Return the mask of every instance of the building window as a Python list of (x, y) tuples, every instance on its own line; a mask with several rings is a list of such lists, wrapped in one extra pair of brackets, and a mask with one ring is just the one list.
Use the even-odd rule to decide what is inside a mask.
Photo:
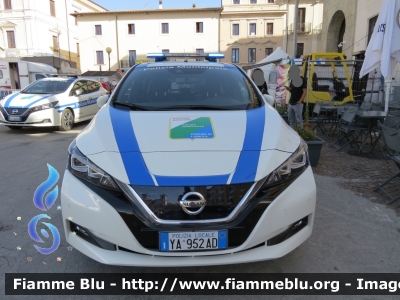
[(303, 55), (304, 51), (304, 43), (297, 43), (297, 47), (296, 58), (300, 58)]
[(298, 13), (298, 29), (297, 27), (298, 32), (305, 32), (305, 19), (306, 9), (304, 8), (299, 8)]
[(96, 60), (97, 64), (104, 64), (104, 60), (103, 51), (96, 51)]
[(376, 16), (368, 20), (369, 23), (368, 26), (368, 36), (367, 45), (368, 45), (373, 33), (375, 26), (378, 16)]
[[(78, 18), (79, 17), (75, 16), (75, 25), (78, 25)], [(74, 14), (78, 14), (78, 12), (76, 11), (74, 11)]]
[(250, 0), (250, 4), (257, 4), (257, 0)]
[(54, 52), (58, 52), (59, 48), (58, 50), (59, 47), (58, 46), (58, 38), (57, 36), (53, 36), (53, 50)]
[(266, 27), (266, 31), (267, 35), (273, 35), (273, 28), (274, 26), (273, 25), (275, 24), (271, 23), (267, 23)]
[(265, 48), (265, 57), (269, 56), (273, 51), (273, 48)]
[(80, 52), (79, 43), (76, 43), (77, 53), (77, 57), (80, 57)]
[(135, 24), (128, 24), (128, 34), (135, 34)]
[(6, 10), (10, 10), (12, 9), (11, 0), (4, 0), (4, 9)]
[(102, 26), (100, 25), (95, 25), (95, 35), (102, 35)]
[(55, 2), (54, 0), (50, 0), (50, 12), (51, 16), (55, 17), (56, 15), (55, 6)]
[(256, 35), (256, 23), (250, 23), (249, 26), (249, 35)]
[(7, 31), (8, 48), (16, 48), (15, 39), (14, 31)]
[(168, 34), (169, 32), (169, 23), (162, 23), (162, 34)]
[[(204, 49), (196, 49), (196, 53), (202, 55), (204, 55)], [(204, 61), (204, 58), (198, 58), (200, 59), (196, 59), (196, 61)]]
[(271, 3), (275, 3), (275, 0), (269, 0), (266, 2)]
[(233, 4), (240, 4), (240, 0), (233, 0)]
[(239, 63), (239, 48), (233, 48), (232, 51), (232, 63)]
[(135, 64), (136, 58), (136, 50), (129, 50), (129, 67), (131, 67)]
[(203, 22), (196, 22), (196, 33), (203, 33)]
[(248, 51), (248, 62), (256, 62), (256, 48), (249, 48)]
[(3, 73), (0, 69), (0, 79), (3, 79)]
[(237, 36), (235, 35), (239, 35), (239, 24), (232, 24), (232, 35)]

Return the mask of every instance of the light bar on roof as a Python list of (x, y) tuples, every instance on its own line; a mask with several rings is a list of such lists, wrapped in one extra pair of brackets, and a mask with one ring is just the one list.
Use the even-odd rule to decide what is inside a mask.
[(217, 59), (221, 59), (225, 57), (226, 56), (222, 53), (211, 53), (207, 54), (191, 53), (148, 53), (146, 58), (153, 58), (157, 61), (163, 61), (167, 59), (168, 58), (185, 58), (183, 59), (193, 58), (197, 59), (199, 58), (203, 58), (208, 61), (212, 62), (216, 62)]

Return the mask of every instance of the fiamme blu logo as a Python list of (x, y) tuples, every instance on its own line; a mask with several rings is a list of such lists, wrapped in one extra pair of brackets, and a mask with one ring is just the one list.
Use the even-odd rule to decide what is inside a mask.
[[(58, 195), (58, 185), (56, 185), (59, 179), (59, 174), (51, 165), (47, 164), (48, 169), (49, 173), (48, 179), (40, 185), (36, 190), (34, 194), (33, 201), (35, 206), (39, 209), (45, 212), (49, 211), (57, 199)], [(58, 230), (53, 224), (46, 222), (40, 222), (47, 227), (51, 234), (53, 239), (53, 242), (50, 248), (44, 248), (39, 246), (35, 244), (34, 246), (37, 250), (39, 252), (46, 255), (51, 253), (58, 249), (60, 242), (60, 235)], [(28, 225), (28, 232), (31, 238), (38, 243), (45, 243), (42, 239), (37, 232), (37, 228), (38, 222), (42, 219), (50, 219), (52, 218), (48, 215), (44, 213), (36, 216), (32, 218)], [(41, 229), (41, 233), (46, 239), (51, 238), (48, 231), (45, 229)]]

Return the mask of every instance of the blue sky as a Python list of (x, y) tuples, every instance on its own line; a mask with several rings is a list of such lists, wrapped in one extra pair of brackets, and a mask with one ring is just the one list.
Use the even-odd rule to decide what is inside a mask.
[[(109, 10), (118, 10), (141, 9), (157, 9), (159, 0), (96, 0), (92, 0), (95, 2)], [(203, 7), (221, 7), (221, 0), (163, 0), (163, 8), (191, 8), (194, 2), (198, 8)]]

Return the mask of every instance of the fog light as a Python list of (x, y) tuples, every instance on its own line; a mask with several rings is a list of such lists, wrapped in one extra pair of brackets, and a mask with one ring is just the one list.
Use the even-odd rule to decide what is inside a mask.
[(43, 123), (51, 123), (51, 120), (50, 119), (47, 119), (43, 120)]
[(274, 237), (267, 241), (267, 246), (271, 246), (276, 245), (288, 239), (297, 233), (302, 229), (308, 224), (308, 216), (290, 225), (288, 229)]
[(112, 251), (116, 251), (116, 246), (113, 244), (102, 239), (98, 237), (92, 233), (87, 229), (70, 221), (70, 229), (71, 231), (76, 233), (76, 235), (88, 242), (98, 247), (103, 249)]

